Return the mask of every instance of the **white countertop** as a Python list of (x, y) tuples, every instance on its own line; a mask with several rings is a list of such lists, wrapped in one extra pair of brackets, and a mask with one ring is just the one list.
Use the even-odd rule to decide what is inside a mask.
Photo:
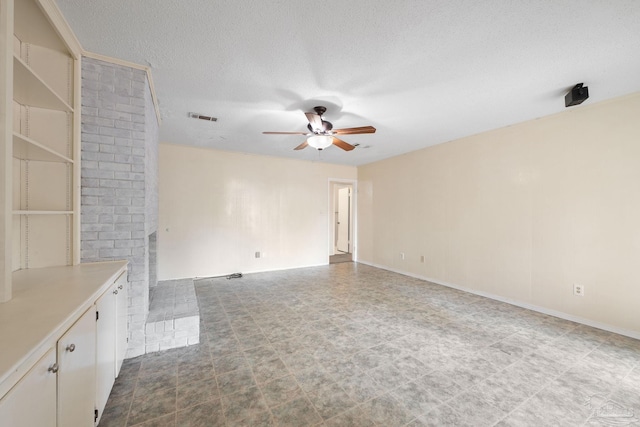
[(126, 270), (127, 260), (106, 262), (81, 264), (74, 266), (53, 267), (34, 269), (20, 270), (13, 273), (13, 297), (10, 301), (0, 304), (0, 397), (6, 393), (46, 352), (50, 348), (56, 344), (57, 340), (108, 288)]

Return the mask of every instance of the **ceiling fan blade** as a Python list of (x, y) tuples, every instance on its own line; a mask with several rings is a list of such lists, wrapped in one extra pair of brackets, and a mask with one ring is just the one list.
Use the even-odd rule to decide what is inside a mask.
[(344, 141), (339, 139), (334, 136), (333, 139), (333, 144), (346, 151), (350, 151), (354, 149), (356, 147)]
[(305, 140), (303, 143), (298, 146), (293, 149), (295, 150), (300, 150), (306, 148), (308, 145), (307, 141)]
[(347, 128), (339, 129), (335, 129), (334, 128), (333, 133), (338, 135), (353, 134), (367, 134), (374, 133), (376, 132), (376, 128), (371, 126), (364, 126), (362, 127)]
[(305, 113), (306, 116), (312, 129), (321, 131), (323, 130), (323, 126), (322, 119), (320, 115), (315, 113)]
[(307, 135), (310, 133), (306, 132), (263, 132), (263, 134), (274, 134), (291, 135)]

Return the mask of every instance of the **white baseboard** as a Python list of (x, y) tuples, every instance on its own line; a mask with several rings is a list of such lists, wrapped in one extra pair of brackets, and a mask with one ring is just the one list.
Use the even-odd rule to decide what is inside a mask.
[(357, 262), (363, 264), (404, 275), (433, 283), (484, 297), (516, 306), (544, 314), (603, 330), (640, 340), (640, 332), (628, 330), (592, 320), (576, 316), (559, 311), (515, 300), (501, 296), (472, 289), (446, 282), (408, 272), (395, 269), (369, 262), (358, 260)]
[[(250, 274), (271, 272), (278, 271), (284, 271), (305, 268), (309, 268), (329, 265), (327, 261), (326, 263), (302, 265), (285, 267), (279, 267), (267, 269), (252, 270), (244, 271), (239, 272), (243, 275)], [(223, 278), (237, 272), (228, 272), (230, 273), (212, 275), (210, 276), (198, 276), (186, 278), (160, 279), (157, 281), (176, 280), (184, 279), (203, 280), (213, 278)]]
[(316, 267), (325, 266), (329, 265), (327, 261), (326, 263), (317, 264), (313, 264), (294, 266), (274, 268), (268, 269), (254, 270), (243, 272), (243, 274), (250, 274), (268, 272), (281, 271), (285, 271), (304, 268), (309, 268)]

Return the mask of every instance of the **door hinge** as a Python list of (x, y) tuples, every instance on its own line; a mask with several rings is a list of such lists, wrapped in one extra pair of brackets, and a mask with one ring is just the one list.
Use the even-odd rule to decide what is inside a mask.
[(98, 418), (98, 415), (99, 413), (97, 409), (95, 409), (94, 412), (94, 423), (97, 422)]
[(96, 322), (99, 318), (99, 313), (100, 312), (96, 311)]

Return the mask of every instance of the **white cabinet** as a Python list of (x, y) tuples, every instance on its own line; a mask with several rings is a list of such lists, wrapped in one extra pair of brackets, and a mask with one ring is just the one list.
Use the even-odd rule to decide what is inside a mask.
[(94, 406), (95, 400), (93, 394), (89, 391), (95, 389), (96, 379), (96, 309), (93, 305), (58, 341), (57, 350), (59, 371), (58, 372), (58, 426), (90, 427), (94, 426)]
[(58, 340), (56, 350), (50, 349), (46, 354), (18, 383), (0, 402), (0, 425), (13, 427), (54, 426), (94, 427), (95, 397), (91, 391), (96, 389), (96, 309), (93, 305)]
[[(118, 296), (126, 292), (126, 260), (48, 269), (36, 269), (22, 270), (16, 274), (15, 298), (0, 305), (0, 427), (90, 427), (95, 425), (95, 409), (99, 408), (101, 414), (114, 381), (116, 366), (116, 344), (118, 317)], [(102, 401), (96, 404), (97, 375), (100, 375)]]
[(55, 349), (51, 348), (28, 372), (0, 401), (0, 425), (15, 427), (56, 427), (56, 372), (58, 368)]

